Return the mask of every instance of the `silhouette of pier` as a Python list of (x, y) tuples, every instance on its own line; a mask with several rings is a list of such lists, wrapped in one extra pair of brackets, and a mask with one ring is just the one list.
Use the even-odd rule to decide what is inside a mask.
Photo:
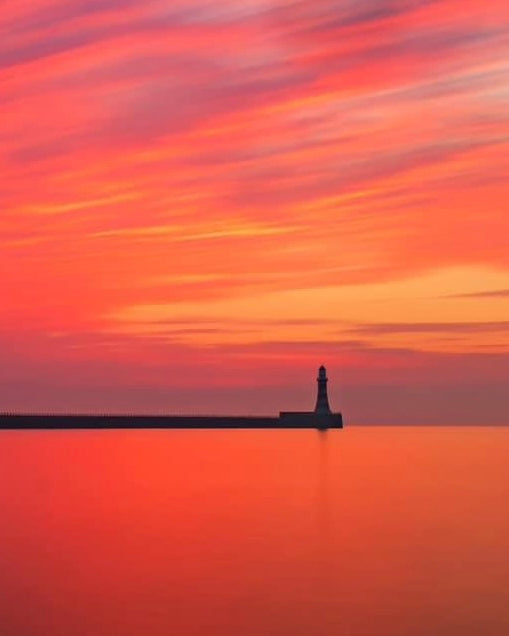
[(317, 381), (317, 397), (315, 411), (296, 412), (282, 411), (275, 417), (251, 416), (138, 415), (104, 414), (99, 415), (87, 414), (36, 414), (6, 413), (0, 414), (0, 429), (161, 429), (275, 429), (294, 428), (298, 429), (313, 428), (323, 429), (344, 427), (341, 413), (333, 413), (329, 406), (327, 391), (327, 377), (325, 367), (321, 366), (319, 370)]

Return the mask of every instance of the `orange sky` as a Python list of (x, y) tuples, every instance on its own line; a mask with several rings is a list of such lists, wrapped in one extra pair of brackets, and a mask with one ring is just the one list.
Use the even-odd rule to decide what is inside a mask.
[(509, 217), (509, 9), (506, 0), (312, 0), (73, 0), (4, 0), (0, 14), (0, 219), (2, 280), (0, 410), (153, 411), (259, 413), (312, 406), (316, 366), (327, 364), (331, 378), (331, 401), (354, 423), (509, 423), (505, 395), (509, 350)]

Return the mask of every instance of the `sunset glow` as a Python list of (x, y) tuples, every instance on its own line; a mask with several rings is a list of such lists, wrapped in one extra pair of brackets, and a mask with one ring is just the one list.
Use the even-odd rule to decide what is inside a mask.
[(506, 390), (509, 361), (509, 8), (507, 0), (360, 0), (72, 0), (4, 0), (0, 14), (0, 220), (2, 277), (0, 411), (109, 411), (217, 413), (266, 413), (312, 407), (316, 366), (327, 364), (332, 402), (354, 423), (479, 423), (508, 423)]

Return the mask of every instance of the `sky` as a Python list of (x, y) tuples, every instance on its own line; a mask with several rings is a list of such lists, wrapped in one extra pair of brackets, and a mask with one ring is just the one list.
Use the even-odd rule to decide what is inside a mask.
[(346, 424), (508, 424), (507, 383), (509, 364), (509, 4), (504, 0), (107, 0), (4, 0), (0, 12), (0, 349), (0, 411), (267, 414), (314, 407), (316, 367), (328, 366), (331, 407), (344, 412)]

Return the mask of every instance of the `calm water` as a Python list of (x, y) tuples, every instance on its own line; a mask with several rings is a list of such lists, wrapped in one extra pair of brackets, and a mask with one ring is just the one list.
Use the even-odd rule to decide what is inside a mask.
[(140, 431), (0, 432), (0, 633), (4, 636), (168, 636), (477, 635), (505, 635), (509, 633), (509, 429), (440, 428), (353, 428), (321, 434), (314, 431)]

